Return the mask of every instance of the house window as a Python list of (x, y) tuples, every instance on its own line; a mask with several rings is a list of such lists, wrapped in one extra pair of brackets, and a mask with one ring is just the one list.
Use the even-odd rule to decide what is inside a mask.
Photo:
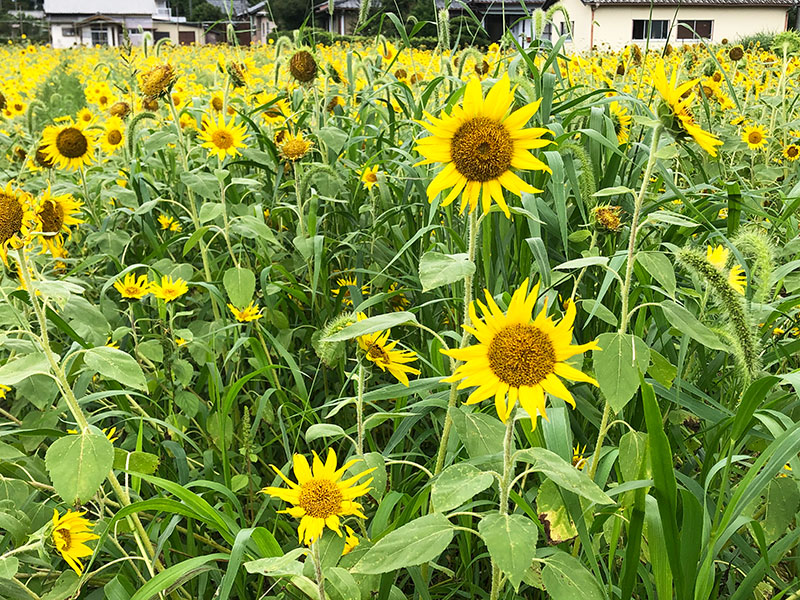
[(98, 45), (108, 45), (108, 30), (104, 27), (91, 27), (91, 40), (93, 46)]
[(669, 29), (669, 20), (664, 20), (633, 19), (633, 34), (632, 39), (637, 40), (667, 40)]
[(63, 27), (61, 28), (62, 36), (67, 37), (73, 37), (76, 35), (74, 27)]
[(707, 39), (711, 38), (713, 24), (713, 20), (679, 20), (677, 30), (677, 38), (683, 40), (690, 40)]
[(560, 28), (559, 30), (560, 36), (567, 38), (567, 42), (572, 40), (571, 33), (574, 29), (574, 21), (570, 21), (569, 26), (566, 21), (560, 23)]

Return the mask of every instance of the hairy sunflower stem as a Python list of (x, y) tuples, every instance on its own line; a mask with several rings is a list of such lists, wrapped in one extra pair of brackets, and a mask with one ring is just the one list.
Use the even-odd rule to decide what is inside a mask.
[[(450, 409), (456, 406), (458, 382), (451, 383), (447, 410), (433, 476), (437, 475), (443, 470), (449, 438), (453, 424), (450, 414)], [(470, 214), (468, 234), (468, 257), (471, 262), (475, 263), (477, 237), (479, 226), (477, 213), (474, 209)], [(470, 307), (473, 297), (473, 275), (467, 275), (464, 280), (464, 326), (471, 326)], [(469, 333), (465, 331), (462, 336), (460, 348), (465, 348), (469, 341)], [(454, 373), (458, 366), (458, 361), (451, 359), (451, 373)]]
[[(655, 165), (658, 146), (662, 132), (662, 124), (654, 127), (647, 163), (645, 169), (641, 186), (636, 198), (631, 223), (627, 254), (625, 277), (622, 284), (621, 294), (622, 304), (619, 333), (623, 334), (627, 332), (630, 315), (629, 308), (629, 296), (632, 279), (634, 258), (637, 237), (639, 229), (641, 213), (645, 195), (650, 183), (650, 179)], [(609, 427), (608, 423), (611, 415), (611, 408), (608, 400), (604, 398), (604, 408), (599, 431), (589, 471), (589, 477), (593, 479), (597, 471), (599, 458), (602, 448), (603, 442)]]
[(235, 255), (230, 239), (230, 232), (229, 221), (227, 213), (226, 194), (226, 189), (223, 178), (219, 178), (220, 198), (223, 210), (222, 211), (224, 231), (224, 236), (226, 244), (234, 265), (238, 268), (240, 265)]
[[(513, 407), (508, 417), (506, 423), (506, 428), (503, 443), (503, 471), (499, 486), (500, 490), (499, 511), (499, 515), (507, 515), (510, 492), (514, 473), (514, 432), (516, 407)], [(503, 586), (501, 570), (494, 560), (492, 560), (492, 586), (490, 594), (490, 600), (498, 600)]]
[(358, 456), (363, 456), (364, 436), (364, 417), (363, 413), (364, 403), (365, 371), (364, 365), (359, 361), (357, 383), (357, 397), (356, 401), (357, 417), (357, 446), (356, 448)]
[(321, 560), (321, 554), (319, 546), (319, 540), (316, 540), (312, 545), (313, 560), (319, 596), (319, 600), (326, 600), (325, 588)]

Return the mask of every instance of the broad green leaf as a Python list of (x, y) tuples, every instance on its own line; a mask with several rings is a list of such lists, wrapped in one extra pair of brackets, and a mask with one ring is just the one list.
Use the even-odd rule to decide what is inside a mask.
[(542, 578), (549, 598), (553, 600), (604, 600), (605, 597), (595, 578), (583, 565), (578, 559), (562, 551), (559, 551), (545, 559), (546, 565), (542, 572)]
[(114, 462), (114, 447), (105, 435), (89, 431), (75, 435), (67, 435), (53, 442), (46, 453), (45, 464), (55, 489), (67, 505), (82, 504), (87, 503), (97, 491), (111, 470)]
[(239, 267), (232, 267), (225, 272), (223, 276), (223, 283), (232, 305), (240, 309), (246, 308), (252, 302), (256, 281), (255, 276), (250, 269)]
[(536, 554), (536, 543), (538, 536), (538, 530), (528, 517), (521, 515), (502, 515), (498, 513), (491, 513), (484, 516), (478, 524), (478, 530), (486, 545), (490, 555), (497, 566), (505, 573), (513, 587), (517, 591), (525, 573), (529, 569)]
[(496, 418), (484, 413), (470, 413), (461, 408), (453, 407), (449, 411), (460, 440), (465, 446), (470, 457), (474, 459), (487, 456), (498, 455), (502, 452), (503, 438), (505, 431), (505, 426)]
[(393, 327), (409, 323), (417, 323), (416, 317), (411, 313), (402, 311), (384, 314), (368, 318), (351, 324), (335, 334), (321, 340), (327, 342), (331, 342), (344, 341), (368, 334), (389, 329)]
[(788, 477), (779, 477), (768, 484), (764, 511), (763, 528), (767, 543), (771, 545), (787, 533), (794, 521), (797, 511), (800, 506), (800, 491), (796, 481)]
[(591, 195), (594, 197), (605, 197), (626, 194), (634, 194), (637, 192), (629, 187), (623, 186), (615, 186), (613, 187), (609, 187), (599, 190)]
[(667, 224), (681, 227), (694, 228), (698, 226), (698, 223), (682, 215), (666, 210), (658, 210), (650, 213), (647, 217), (647, 221)]
[(431, 498), (433, 509), (439, 512), (444, 512), (458, 507), (470, 500), (477, 494), (491, 486), (493, 478), (490, 473), (482, 471), (467, 463), (460, 463), (446, 468), (432, 484)]
[(8, 361), (2, 366), (0, 366), (0, 385), (13, 386), (25, 379), (36, 374), (48, 374), (50, 371), (50, 365), (45, 355), (40, 353), (27, 354)]
[(348, 136), (347, 132), (340, 128), (336, 127), (323, 127), (316, 130), (315, 134), (322, 143), (335, 154), (339, 155), (347, 140)]
[(619, 447), (619, 465), (622, 473), (623, 481), (627, 482), (649, 477), (649, 469), (646, 464), (647, 458), (647, 435), (641, 432), (633, 431), (629, 431), (620, 438)]
[(639, 386), (639, 370), (645, 372), (649, 365), (650, 358), (649, 349), (646, 343), (638, 337), (630, 334), (614, 333), (606, 333), (599, 336), (598, 342), (603, 351), (593, 354), (597, 379), (601, 390), (615, 413), (619, 413), (634, 395)]
[(554, 267), (554, 270), (568, 270), (588, 267), (591, 266), (607, 265), (609, 261), (609, 258), (604, 256), (590, 256), (587, 257), (571, 260)]
[(673, 264), (667, 256), (660, 252), (639, 252), (636, 257), (636, 261), (640, 263), (648, 272), (667, 292), (671, 296), (675, 296), (676, 286), (676, 279)]
[(50, 588), (49, 592), (41, 596), (41, 600), (66, 600), (73, 597), (78, 587), (80, 579), (75, 572), (70, 569), (64, 571)]
[(618, 317), (604, 305), (596, 300), (592, 299), (579, 300), (580, 307), (589, 314), (593, 314), (598, 318), (616, 328), (618, 325)]
[(717, 350), (729, 351), (730, 349), (716, 334), (698, 320), (690, 311), (671, 300), (665, 300), (661, 302), (661, 307), (667, 319), (671, 325), (698, 342), (709, 348)]
[(435, 559), (446, 549), (453, 537), (454, 531), (452, 524), (442, 514), (433, 513), (414, 520), (389, 533), (366, 552), (364, 556), (350, 572), (365, 574), (378, 574), (391, 572), (406, 567), (427, 563)]
[(147, 390), (146, 380), (143, 372), (136, 360), (121, 350), (105, 346), (88, 349), (84, 355), (84, 361), (87, 367), (96, 371), (104, 377), (116, 381), (125, 386), (143, 391)]
[(471, 261), (466, 253), (447, 255), (436, 252), (427, 252), (421, 257), (419, 268), (419, 276), (423, 292), (463, 280), (465, 277), (473, 275), (476, 269), (475, 264)]
[(200, 208), (198, 218), (200, 223), (203, 224), (210, 222), (221, 216), (224, 209), (223, 205), (218, 202), (206, 202)]
[(182, 172), (180, 176), (181, 181), (196, 194), (208, 199), (218, 199), (220, 193), (218, 180), (211, 173), (201, 172)]
[(306, 431), (305, 438), (307, 443), (323, 438), (340, 437), (346, 435), (344, 429), (338, 425), (323, 423), (311, 425)]
[(574, 539), (578, 533), (570, 517), (557, 486), (552, 480), (546, 479), (539, 488), (536, 499), (538, 517), (544, 528), (548, 544), (555, 545)]
[(325, 577), (326, 595), (330, 596), (332, 600), (359, 600), (362, 596), (356, 580), (347, 570), (340, 567), (332, 567), (325, 570)]
[(677, 368), (673, 365), (662, 355), (651, 348), (650, 351), (650, 363), (647, 372), (650, 376), (667, 389), (671, 388), (674, 379), (677, 374)]
[(147, 452), (137, 451), (129, 452), (119, 448), (114, 448), (114, 462), (113, 467), (114, 469), (130, 471), (135, 473), (152, 474), (155, 472), (160, 462), (160, 458), (156, 455)]
[(13, 578), (17, 573), (19, 565), (19, 560), (14, 556), (4, 558), (0, 558), (0, 579), (5, 579), (7, 580)]
[(555, 453), (540, 447), (536, 447), (518, 451), (516, 455), (518, 459), (531, 465), (529, 469), (543, 474), (564, 489), (572, 492), (598, 504), (614, 504), (613, 500), (607, 495), (582, 471), (578, 469)]

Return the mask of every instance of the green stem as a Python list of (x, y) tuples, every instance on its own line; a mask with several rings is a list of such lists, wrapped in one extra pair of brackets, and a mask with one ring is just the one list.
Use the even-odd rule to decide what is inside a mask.
[(357, 411), (357, 448), (356, 448), (358, 456), (363, 456), (364, 436), (364, 420), (363, 416), (365, 377), (365, 369), (362, 363), (359, 363), (358, 370), (356, 407)]
[[(503, 471), (500, 486), (499, 515), (508, 515), (508, 504), (512, 479), (513, 479), (514, 469), (513, 451), (514, 449), (514, 431), (516, 407), (513, 407), (507, 419), (505, 434), (503, 442)], [(503, 586), (501, 570), (494, 560), (492, 560), (492, 584), (490, 596), (490, 600), (498, 600)]]
[[(655, 165), (658, 146), (662, 132), (662, 127), (659, 123), (654, 129), (647, 163), (643, 176), (643, 180), (635, 202), (628, 244), (625, 278), (622, 285), (621, 294), (622, 304), (619, 333), (623, 334), (627, 332), (630, 315), (629, 308), (629, 296), (632, 280), (636, 241), (639, 230), (641, 212), (645, 195), (650, 183), (650, 179)], [(604, 410), (589, 472), (589, 477), (593, 479), (596, 473), (603, 442), (608, 430), (608, 426), (611, 410), (608, 400), (604, 398)]]
[(320, 600), (326, 600), (325, 588), (321, 562), (321, 555), (319, 545), (319, 540), (317, 540), (312, 544), (313, 560), (318, 590)]
[[(449, 409), (455, 407), (458, 394), (457, 390), (458, 382), (451, 383), (447, 410), (433, 476), (437, 475), (443, 470), (449, 438), (453, 424)], [(470, 214), (468, 236), (468, 258), (474, 265), (476, 254), (476, 243), (479, 226), (477, 213), (474, 209)], [(464, 280), (464, 314), (463, 321), (465, 326), (471, 326), (471, 319), (469, 310), (473, 297), (473, 275), (467, 275)], [(465, 348), (469, 341), (470, 336), (468, 332), (464, 331), (461, 339), (460, 348)], [(451, 373), (455, 372), (460, 362), (451, 359)]]
[(234, 264), (238, 269), (239, 263), (234, 253), (230, 239), (230, 232), (226, 201), (226, 189), (224, 183), (224, 179), (219, 179), (220, 189), (220, 197), (223, 210), (222, 212), (224, 229), (224, 237), (230, 255)]

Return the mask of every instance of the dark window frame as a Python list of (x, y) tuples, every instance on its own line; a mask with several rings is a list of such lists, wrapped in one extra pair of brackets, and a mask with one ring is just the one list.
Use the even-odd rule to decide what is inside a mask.
[(633, 19), (632, 24), (632, 40), (643, 41), (649, 40), (656, 41), (668, 40), (669, 34), (669, 19)]
[(714, 21), (711, 19), (680, 19), (677, 24), (676, 38), (680, 40), (692, 40), (711, 39), (713, 32), (713, 27)]

